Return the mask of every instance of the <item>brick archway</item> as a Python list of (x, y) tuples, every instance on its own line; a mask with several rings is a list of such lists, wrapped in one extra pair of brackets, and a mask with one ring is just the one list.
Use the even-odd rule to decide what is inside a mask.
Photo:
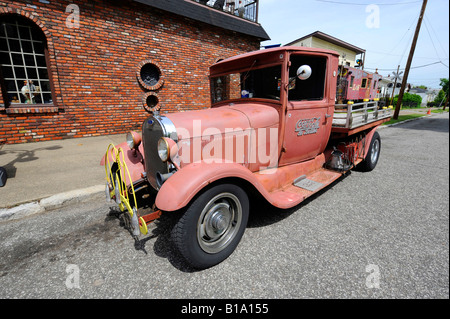
[(8, 7), (4, 8), (0, 8), (0, 17), (3, 15), (10, 14), (14, 14), (19, 15), (26, 18), (30, 20), (39, 27), (44, 34), (46, 38), (47, 42), (47, 47), (50, 53), (54, 55), (54, 49), (53, 44), (52, 35), (48, 29), (42, 21), (40, 21), (38, 17), (31, 13), (20, 9)]

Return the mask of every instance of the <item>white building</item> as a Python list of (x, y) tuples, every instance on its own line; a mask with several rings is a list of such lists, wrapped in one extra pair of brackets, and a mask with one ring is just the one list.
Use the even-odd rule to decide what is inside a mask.
[(362, 64), (362, 69), (364, 69), (365, 50), (334, 37), (324, 33), (320, 31), (315, 32), (310, 34), (293, 41), (284, 46), (301, 46), (315, 48), (327, 49), (336, 51), (340, 54), (339, 61), (339, 65), (345, 65), (353, 67), (358, 67), (356, 60), (361, 60)]

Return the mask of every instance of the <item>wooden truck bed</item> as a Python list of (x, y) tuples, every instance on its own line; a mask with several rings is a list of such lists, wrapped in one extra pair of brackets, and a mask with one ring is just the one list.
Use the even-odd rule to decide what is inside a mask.
[(347, 135), (350, 135), (368, 128), (376, 126), (390, 120), (391, 114), (391, 109), (388, 108), (378, 109), (378, 101), (372, 101), (368, 102), (364, 102), (355, 104), (350, 103), (348, 104), (336, 104), (333, 118), (332, 129), (332, 133), (343, 133)]

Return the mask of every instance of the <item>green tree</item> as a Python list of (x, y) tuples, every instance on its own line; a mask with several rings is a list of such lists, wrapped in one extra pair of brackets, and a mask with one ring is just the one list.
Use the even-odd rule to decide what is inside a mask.
[(438, 106), (445, 102), (447, 95), (448, 97), (449, 91), (449, 79), (447, 78), (441, 78), (440, 81), (440, 85), (442, 89), (440, 90), (438, 94), (434, 100), (434, 103)]
[(440, 85), (446, 96), (448, 96), (449, 92), (449, 79), (447, 78), (441, 78), (440, 81)]
[[(420, 107), (420, 106), (422, 102), (422, 98), (421, 96), (416, 94), (412, 94), (405, 92), (403, 98), (402, 103), (402, 107)], [(393, 105), (396, 105), (398, 100), (398, 96), (397, 94), (394, 98)]]
[(442, 89), (437, 93), (439, 94), (435, 97), (434, 102), (436, 106), (439, 106), (441, 102), (443, 102), (445, 99), (445, 93)]
[(449, 79), (447, 78), (441, 78), (440, 80), (440, 84), (442, 88), (442, 89), (445, 93), (446, 101), (445, 100), (443, 107), (443, 109), (444, 111), (448, 103), (449, 95)]

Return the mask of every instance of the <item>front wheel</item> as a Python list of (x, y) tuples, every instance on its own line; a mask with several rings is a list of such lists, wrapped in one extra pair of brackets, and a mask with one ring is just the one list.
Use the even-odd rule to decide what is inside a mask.
[(363, 171), (367, 171), (365, 172), (372, 171), (376, 166), (380, 155), (381, 145), (381, 140), (380, 136), (378, 132), (375, 132), (372, 138), (369, 148), (369, 150), (364, 161), (359, 165), (359, 168)]
[(213, 187), (202, 194), (192, 202), (183, 215), (174, 227), (172, 231), (172, 239), (176, 247), (189, 264), (195, 268), (202, 269), (208, 268), (221, 262), (231, 255), (241, 240), (247, 224), (249, 212), (249, 202), (247, 194), (240, 187), (230, 184), (224, 184)]

